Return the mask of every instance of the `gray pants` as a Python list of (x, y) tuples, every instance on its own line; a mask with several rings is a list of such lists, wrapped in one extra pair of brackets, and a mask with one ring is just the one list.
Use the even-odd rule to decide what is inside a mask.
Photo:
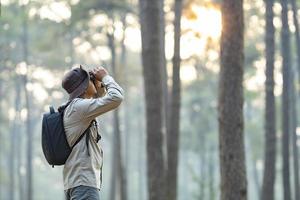
[(68, 200), (100, 200), (99, 194), (99, 190), (97, 188), (86, 186), (79, 186), (77, 187), (71, 188), (65, 191), (65, 199)]

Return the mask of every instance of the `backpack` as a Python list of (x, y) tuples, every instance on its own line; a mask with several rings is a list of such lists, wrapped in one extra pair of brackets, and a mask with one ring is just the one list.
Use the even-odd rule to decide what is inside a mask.
[[(65, 132), (63, 121), (64, 111), (71, 102), (70, 100), (67, 104), (58, 108), (58, 112), (55, 112), (54, 107), (50, 105), (50, 112), (43, 115), (42, 124), (42, 147), (44, 155), (48, 163), (54, 167), (54, 165), (64, 165), (70, 154), (75, 145), (88, 133), (89, 136), (89, 130), (92, 124), (92, 122), (90, 125), (71, 147), (68, 144)], [(88, 139), (87, 142), (88, 145)]]

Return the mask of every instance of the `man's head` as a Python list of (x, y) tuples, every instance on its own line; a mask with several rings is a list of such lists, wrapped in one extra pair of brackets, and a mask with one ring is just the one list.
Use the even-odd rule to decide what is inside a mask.
[(67, 73), (64, 77), (62, 81), (62, 86), (67, 92), (70, 96), (69, 95), (69, 100), (71, 100), (78, 97), (86, 98), (90, 98), (94, 96), (97, 92), (95, 87), (93, 83), (90, 79), (90, 77), (89, 73), (82, 68), (82, 66), (79, 67), (81, 68), (77, 68), (73, 69)]

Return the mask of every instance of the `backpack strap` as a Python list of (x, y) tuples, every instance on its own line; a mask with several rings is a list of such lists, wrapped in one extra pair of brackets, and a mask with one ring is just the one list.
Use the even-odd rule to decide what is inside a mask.
[[(90, 156), (89, 149), (89, 144), (90, 132), (90, 128), (93, 124), (94, 123), (96, 127), (97, 132), (97, 136), (96, 140), (97, 144), (98, 142), (101, 138), (101, 135), (99, 135), (97, 124), (97, 122), (95, 119), (93, 120), (92, 121), (88, 127), (84, 132), (76, 141), (71, 147), (72, 150), (78, 143), (79, 143), (82, 138), (86, 135), (86, 143), (88, 154), (88, 156)], [(72, 101), (71, 99), (70, 101), (66, 102), (68, 103), (64, 105), (59, 107), (58, 110), (62, 115), (62, 117), (63, 119), (64, 111)]]
[(64, 114), (64, 110), (67, 108), (72, 101), (71, 99), (70, 101), (68, 101), (65, 105), (61, 105), (58, 109), (59, 112), (63, 114), (62, 115)]
[(86, 140), (87, 152), (88, 156), (90, 156), (89, 149), (89, 143), (90, 133), (90, 129), (86, 135)]
[[(91, 124), (89, 126), (84, 132), (76, 141), (71, 147), (72, 150), (76, 144), (77, 145), (79, 142), (86, 134), (89, 135), (90, 129), (91, 125), (92, 127), (92, 121)], [(87, 144), (88, 146), (88, 143)]]
[(101, 136), (98, 131), (98, 124), (96, 120), (95, 119), (95, 124), (97, 132), (97, 136), (96, 141), (97, 144), (100, 139), (101, 141)]
[[(88, 156), (90, 156), (89, 149), (89, 144), (90, 132), (90, 128), (86, 134), (86, 144), (88, 152), (87, 150), (88, 153)], [(99, 134), (97, 125), (97, 121), (95, 120), (92, 121), (90, 127), (93, 123), (96, 127), (97, 133), (96, 143), (98, 143), (98, 142), (101, 138), (101, 136)]]

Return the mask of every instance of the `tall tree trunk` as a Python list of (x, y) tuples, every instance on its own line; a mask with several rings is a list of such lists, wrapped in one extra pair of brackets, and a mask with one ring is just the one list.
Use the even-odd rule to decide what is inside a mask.
[(219, 86), (219, 134), (221, 181), (221, 200), (247, 200), (247, 186), (245, 160), (244, 137), (243, 128), (244, 130), (243, 109), (243, 88), (242, 84), (243, 80), (243, 70), (244, 54), (243, 45), (244, 39), (243, 4), (243, 0), (224, 0), (222, 6), (222, 19), (223, 25), (221, 41), (221, 64)]
[[(112, 184), (111, 195), (111, 200), (115, 200), (116, 197), (114, 193), (119, 194), (119, 199), (122, 200), (126, 200), (126, 185), (124, 182), (125, 179), (124, 174), (123, 162), (122, 158), (121, 149), (122, 149), (121, 140), (120, 126), (119, 111), (115, 110), (113, 115), (114, 127), (113, 148), (114, 148), (113, 152), (114, 152), (114, 159), (112, 168), (116, 170), (112, 170), (112, 178), (116, 178), (111, 182), (115, 184), (113, 186)], [(111, 50), (111, 56), (112, 54), (111, 63), (112, 75), (116, 78), (117, 78), (116, 69), (116, 53), (115, 49), (114, 32), (107, 34), (108, 38), (109, 46)], [(116, 191), (114, 188), (117, 188), (117, 193)], [(113, 174), (116, 173), (116, 176)]]
[(17, 138), (19, 138), (16, 142), (16, 148), (17, 156), (16, 154), (17, 159), (17, 163), (16, 164), (17, 168), (18, 184), (18, 191), (19, 199), (22, 200), (25, 195), (25, 186), (23, 176), (21, 171), (22, 165), (23, 167), (22, 160), (22, 155), (21, 157), (23, 145), (22, 133), (20, 128), (20, 124), (18, 124), (19, 131), (17, 133)]
[(12, 127), (12, 130), (10, 134), (10, 157), (9, 162), (10, 160), (9, 169), (10, 179), (10, 183), (9, 190), (10, 188), (9, 197), (12, 200), (16, 199), (15, 198), (15, 190), (16, 186), (15, 181), (16, 167), (15, 169), (16, 153), (16, 141), (18, 140), (17, 133), (19, 131), (18, 127), (18, 123), (20, 120), (20, 107), (21, 103), (20, 98), (21, 89), (20, 87), (21, 85), (18, 80), (19, 79), (18, 75), (16, 75), (15, 84), (16, 84), (15, 88), (16, 86), (15, 107), (15, 115)]
[[(300, 32), (298, 18), (298, 11), (297, 4), (296, 0), (290, 0), (292, 6), (293, 16), (293, 20), (295, 28), (295, 35), (297, 51), (297, 60), (298, 74), (299, 78), (298, 80), (300, 85)], [(299, 93), (300, 95), (300, 90)]]
[(295, 199), (300, 199), (299, 190), (300, 190), (299, 179), (299, 157), (297, 143), (297, 118), (298, 120), (297, 113), (297, 100), (294, 77), (294, 71), (296, 74), (296, 70), (293, 70), (293, 67), (290, 79), (291, 89), (290, 87), (291, 93), (291, 117), (292, 123), (291, 121), (292, 127), (291, 125), (292, 131), (291, 130), (292, 136), (292, 142), (293, 156), (294, 176), (294, 184), (295, 192), (294, 190)]
[[(2, 155), (3, 151), (3, 141), (5, 141), (3, 137), (3, 133), (1, 128), (0, 130), (0, 142), (1, 140), (0, 145), (0, 168), (1, 172), (3, 170), (2, 167), (3, 159)], [(3, 81), (0, 76), (0, 110), (3, 110), (3, 101), (4, 97), (3, 99), (4, 94), (3, 89)], [(0, 181), (0, 196), (1, 200), (3, 198), (3, 194), (2, 181)], [(3, 123), (3, 114), (1, 111), (0, 116), (0, 122), (2, 126)]]
[(177, 200), (177, 183), (178, 155), (179, 143), (180, 121), (180, 111), (181, 93), (180, 70), (180, 61), (181, 63), (180, 54), (180, 49), (181, 19), (182, 4), (182, 0), (175, 0), (175, 4), (174, 9), (175, 13), (174, 28), (174, 55), (173, 60), (172, 93), (170, 115), (170, 126), (167, 132), (167, 150), (168, 148), (167, 157), (168, 164), (167, 177), (167, 194), (169, 200)]
[[(246, 152), (248, 152), (250, 153), (247, 153), (248, 163), (252, 166), (250, 167), (249, 165), (249, 177), (250, 175), (253, 179), (254, 190), (255, 192), (252, 196), (259, 200), (261, 192), (260, 179), (258, 173), (258, 171), (256, 165), (256, 160), (257, 160), (253, 150), (252, 147), (255, 146), (255, 145), (249, 136), (250, 135), (246, 135)], [(250, 103), (248, 107), (247, 105), (247, 110), (250, 110), (247, 112), (251, 113), (253, 109), (251, 104)], [(247, 161), (246, 162), (247, 164)]]
[(26, 172), (27, 178), (26, 176), (27, 182), (27, 198), (28, 200), (32, 200), (33, 198), (33, 185), (32, 176), (33, 178), (32, 171), (32, 161), (33, 143), (33, 139), (30, 115), (31, 115), (31, 108), (30, 101), (29, 92), (26, 88), (26, 86), (28, 82), (27, 74), (23, 76), (23, 80), (25, 96), (26, 108), (27, 109), (26, 122), (27, 142), (27, 147), (26, 168)]
[(161, 49), (161, 41), (160, 36), (162, 31), (160, 23), (162, 19), (161, 18), (162, 7), (160, 5), (160, 0), (139, 0), (140, 12), (141, 35), (142, 39), (142, 56), (143, 70), (145, 93), (147, 126), (147, 164), (148, 190), (149, 200), (166, 200), (165, 185), (165, 177), (164, 168), (162, 132), (163, 124), (163, 111), (162, 113), (163, 105), (162, 81), (161, 68), (163, 64), (161, 57), (163, 49)]
[(265, 0), (266, 8), (266, 12), (265, 16), (266, 22), (265, 45), (266, 65), (265, 76), (266, 74), (265, 88), (265, 141), (265, 152), (263, 181), (261, 199), (264, 200), (274, 200), (274, 189), (275, 179), (276, 149), (276, 131), (275, 108), (274, 85), (274, 63), (275, 41), (274, 37), (275, 33), (275, 30), (273, 22), (274, 14), (273, 10), (274, 0)]
[[(167, 61), (165, 55), (165, 15), (164, 10), (165, 0), (160, 0), (160, 5), (162, 9), (161, 10), (160, 15), (161, 19), (160, 23), (161, 29), (160, 38), (161, 42), (160, 43), (162, 51), (161, 53), (162, 65), (160, 69), (161, 69), (162, 79), (163, 102), (163, 112), (164, 120), (163, 122), (164, 132), (162, 133), (167, 134), (169, 126), (169, 109), (170, 105), (169, 98), (168, 77), (167, 66)], [(167, 140), (167, 135), (165, 135), (166, 140)], [(167, 146), (167, 141), (166, 141), (166, 145), (164, 146)], [(164, 170), (167, 170), (167, 166), (166, 169)], [(166, 154), (168, 153), (167, 151)]]
[[(293, 120), (293, 129), (292, 133), (293, 149), (294, 170), (294, 179), (295, 195), (295, 199), (300, 199), (300, 194), (299, 173), (299, 162), (297, 140), (296, 127), (297, 129), (297, 105), (296, 90), (294, 85), (294, 81), (290, 83), (292, 84), (292, 86), (291, 90), (292, 96), (292, 114), (291, 116)], [(298, 10), (297, 5), (295, 0), (291, 0), (291, 2), (293, 13), (293, 18), (295, 29), (295, 35), (297, 51), (297, 59), (298, 76), (298, 80), (300, 84), (300, 34), (298, 18)], [(292, 73), (291, 75), (293, 80), (294, 78), (294, 74)], [(298, 95), (300, 96), (300, 89)]]
[(165, 0), (159, 0), (160, 6), (162, 8), (160, 11), (160, 23), (161, 29), (160, 36), (161, 53), (162, 66), (160, 67), (161, 73), (162, 83), (161, 88), (162, 86), (162, 93), (163, 97), (162, 104), (163, 120), (162, 125), (163, 129), (163, 148), (164, 168), (164, 172), (166, 180), (165, 181), (166, 186), (166, 190), (168, 186), (167, 178), (168, 168), (168, 135), (170, 120), (169, 116), (170, 106), (171, 106), (169, 100), (170, 100), (169, 95), (170, 97), (168, 83), (168, 79), (167, 62), (165, 54), (165, 14), (164, 12)]
[[(130, 152), (129, 153), (130, 145), (130, 132), (131, 134), (130, 125), (130, 121), (131, 117), (130, 112), (130, 101), (129, 97), (130, 97), (129, 83), (128, 78), (130, 75), (128, 74), (127, 59), (127, 51), (125, 43), (125, 37), (126, 37), (125, 33), (127, 25), (126, 20), (126, 18), (127, 14), (125, 13), (122, 18), (123, 30), (123, 36), (121, 45), (121, 49), (120, 64), (122, 68), (121, 72), (123, 79), (124, 90), (126, 91), (127, 95), (127, 97), (125, 101), (124, 112), (124, 121), (125, 127), (124, 131), (123, 142), (124, 146), (122, 151), (124, 152), (123, 156), (124, 160), (123, 165), (123, 173), (124, 171), (122, 185), (123, 183), (126, 187), (124, 191), (125, 200), (129, 198), (129, 193), (126, 191), (129, 191), (129, 186), (127, 183), (128, 178), (129, 174)], [(122, 144), (122, 139), (121, 142)]]
[(200, 178), (199, 181), (200, 181), (199, 186), (199, 199), (205, 199), (206, 196), (204, 195), (206, 194), (205, 189), (205, 182), (207, 178), (206, 169), (207, 158), (206, 153), (207, 148), (206, 145), (206, 139), (205, 135), (200, 133), (199, 136), (200, 145), (199, 148), (199, 156), (200, 166), (199, 170), (200, 174)]
[(281, 17), (282, 21), (281, 40), (282, 67), (283, 80), (282, 101), (282, 146), (283, 170), (283, 180), (284, 200), (291, 200), (290, 176), (290, 172), (289, 167), (290, 169), (289, 158), (290, 155), (289, 150), (289, 142), (290, 126), (289, 128), (290, 118), (289, 114), (290, 108), (290, 80), (289, 82), (290, 74), (290, 35), (288, 21), (288, 0), (281, 0), (282, 12)]
[[(110, 196), (110, 200), (115, 200), (116, 198), (117, 193), (119, 193), (117, 180), (119, 176), (118, 169), (118, 148), (121, 146), (118, 146), (119, 142), (118, 139), (120, 138), (119, 127), (118, 111), (116, 109), (113, 113), (113, 126), (114, 128), (112, 141), (112, 153), (113, 151), (112, 158), (112, 165), (111, 170), (112, 168), (111, 175), (111, 183)], [(110, 46), (111, 54), (111, 69), (113, 77), (115, 75), (116, 55), (115, 50), (114, 37), (113, 33), (107, 33), (108, 43), (109, 48)]]
[(213, 166), (215, 166), (214, 157), (214, 145), (211, 145), (209, 149), (208, 160), (209, 158), (208, 163), (208, 168), (209, 184), (209, 190), (208, 192), (209, 200), (215, 200), (216, 198), (216, 194), (214, 185), (215, 181), (214, 176), (215, 167)]
[(109, 199), (111, 200), (115, 200), (116, 196), (116, 176), (117, 176), (116, 172), (117, 168), (116, 170), (116, 164), (117, 160), (116, 162), (117, 157), (116, 154), (116, 150), (114, 146), (116, 145), (116, 139), (114, 135), (113, 134), (112, 143), (112, 162), (111, 166), (110, 189), (110, 194)]
[[(143, 147), (146, 145), (144, 145), (145, 137), (144, 131), (143, 131), (145, 128), (144, 122), (142, 118), (139, 118), (137, 124), (137, 130), (141, 130), (141, 131), (138, 135), (138, 158), (138, 173), (139, 178), (138, 183), (139, 183), (138, 190), (138, 198), (136, 199), (145, 199), (145, 182), (146, 184), (145, 177), (145, 164), (144, 160), (145, 150)], [(138, 105), (140, 111), (142, 111), (142, 109), (143, 105), (141, 101)]]
[(28, 82), (28, 72), (29, 74), (28, 65), (28, 35), (27, 12), (26, 5), (23, 5), (22, 8), (24, 13), (23, 20), (23, 35), (22, 39), (23, 51), (23, 59), (25, 63), (27, 69), (25, 74), (22, 77), (25, 95), (25, 103), (27, 112), (26, 119), (26, 123), (27, 143), (26, 172), (27, 177), (26, 178), (27, 186), (26, 197), (27, 195), (27, 200), (32, 200), (33, 196), (33, 189), (32, 184), (33, 186), (32, 179), (32, 161), (33, 143), (32, 138), (33, 140), (32, 133), (32, 129), (30, 120), (31, 114), (31, 110), (29, 92), (26, 86)]
[[(142, 131), (141, 132), (139, 135), (138, 133), (138, 144), (140, 145), (137, 145), (138, 161), (138, 186), (137, 191), (138, 189), (137, 199), (143, 199), (143, 181), (142, 177), (143, 175), (143, 169), (142, 171), (143, 164), (142, 147), (141, 149), (142, 140)], [(141, 123), (142, 122), (138, 123), (138, 130), (142, 130), (141, 128)]]

